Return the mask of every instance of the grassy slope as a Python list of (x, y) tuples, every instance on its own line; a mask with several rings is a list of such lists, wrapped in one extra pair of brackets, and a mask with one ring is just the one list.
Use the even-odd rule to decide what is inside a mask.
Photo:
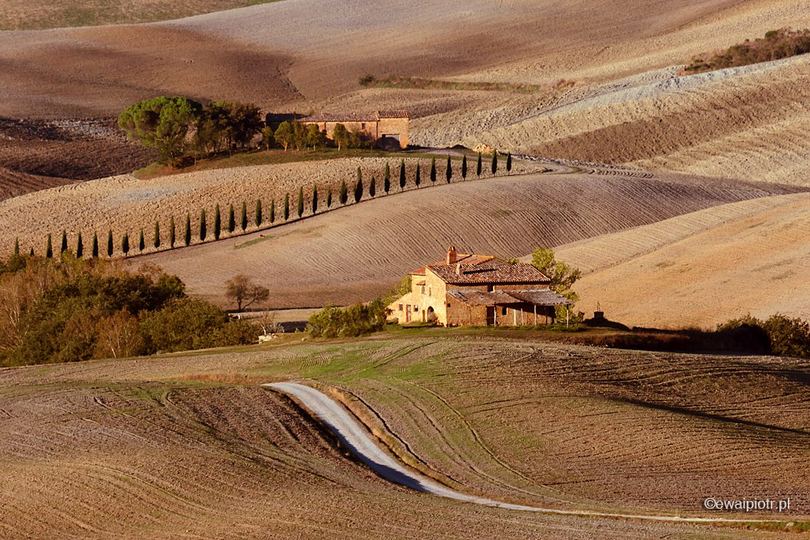
[[(808, 400), (800, 385), (809, 372), (796, 361), (759, 358), (700, 357), (626, 352), (476, 337), (445, 339), (422, 332), (413, 337), (378, 337), (361, 341), (294, 344), (143, 359), (15, 369), (0, 372), (2, 478), (7, 485), (27, 485), (25, 499), (4, 489), (0, 503), (11, 510), (0, 522), (5, 531), (34, 534), (52, 527), (83, 533), (185, 530), (212, 535), (224, 530), (246, 534), (259, 530), (281, 534), (295, 526), (304, 536), (347, 534), (361, 522), (370, 535), (409, 536), (421, 527), (443, 536), (452, 532), (462, 537), (504, 535), (588, 538), (597, 526), (601, 538), (693, 533), (705, 537), (739, 538), (754, 534), (742, 530), (529, 515), (476, 508), (409, 493), (383, 484), (330, 452), (313, 428), (300, 420), (287, 403), (254, 388), (253, 383), (294, 378), (338, 386), (367, 419), (371, 416), (357, 400), (363, 399), (410, 449), (422, 468), (470, 491), (504, 499), (564, 506), (701, 514), (700, 501), (706, 494), (733, 497), (749, 490), (767, 498), (807, 493)], [(796, 520), (809, 509), (801, 506), (790, 517)]]

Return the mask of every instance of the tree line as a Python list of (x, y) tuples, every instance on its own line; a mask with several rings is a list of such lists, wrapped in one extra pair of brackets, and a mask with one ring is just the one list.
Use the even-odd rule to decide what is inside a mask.
[(367, 135), (358, 131), (350, 131), (342, 123), (335, 126), (332, 142), (327, 140), (326, 133), (313, 124), (307, 124), (294, 120), (281, 122), (275, 129), (262, 118), (260, 108), (254, 105), (230, 101), (213, 101), (205, 105), (188, 98), (176, 96), (162, 96), (138, 102), (128, 107), (119, 114), (118, 125), (130, 139), (135, 140), (147, 147), (156, 150), (160, 163), (176, 166), (181, 166), (189, 161), (222, 154), (245, 150), (256, 145), (261, 140), (261, 146), (268, 150), (273, 148), (318, 149), (333, 143), (338, 149), (371, 147), (371, 141)]
[[(162, 229), (160, 220), (156, 220), (150, 232), (140, 228), (133, 237), (127, 230), (117, 239), (111, 229), (101, 236), (95, 231), (88, 239), (79, 231), (71, 243), (67, 231), (62, 229), (56, 245), (52, 234), (48, 234), (41, 254), (50, 259), (69, 253), (79, 259), (137, 255), (144, 253), (190, 246), (195, 240), (199, 243), (245, 233), (249, 229), (258, 230), (304, 217), (308, 208), (310, 216), (325, 211), (375, 197), (381, 192), (388, 195), (398, 187), (400, 192), (405, 191), (410, 184), (417, 188), (422, 186), (422, 165), (419, 161), (409, 176), (405, 160), (401, 159), (396, 174), (392, 173), (391, 165), (386, 161), (379, 183), (375, 174), (369, 179), (364, 178), (362, 169), (357, 166), (354, 182), (341, 181), (334, 193), (332, 185), (321, 189), (315, 183), (307, 192), (302, 185), (294, 195), (288, 193), (278, 200), (272, 198), (267, 205), (260, 199), (255, 200), (251, 217), (246, 200), (236, 207), (231, 202), (225, 210), (217, 203), (212, 210), (203, 207), (193, 219), (189, 211), (178, 224), (172, 215)], [(449, 154), (440, 175), (435, 156), (431, 159), (427, 174), (430, 185), (435, 185), (441, 175), (446, 183), (451, 183), (457, 174), (465, 181), (472, 172), (468, 164), (467, 155), (463, 156), (457, 173)], [(483, 176), (483, 155), (478, 152), (474, 173), (478, 177)], [(490, 159), (489, 169), (494, 176), (499, 170), (497, 150)], [(21, 255), (20, 239), (15, 239), (13, 255)], [(512, 169), (512, 157), (508, 152), (505, 167), (508, 174)], [(26, 255), (36, 256), (35, 248), (31, 247)]]

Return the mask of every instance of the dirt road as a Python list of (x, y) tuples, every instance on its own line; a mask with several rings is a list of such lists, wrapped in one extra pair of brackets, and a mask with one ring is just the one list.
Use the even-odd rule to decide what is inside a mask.
[[(299, 383), (285, 382), (266, 384), (264, 386), (292, 397), (299, 402), (330, 430), (352, 453), (358, 459), (386, 480), (426, 493), (470, 503), (512, 510), (569, 515), (675, 522), (706, 523), (749, 523), (753, 520), (730, 519), (715, 517), (690, 517), (659, 515), (626, 514), (591, 511), (564, 510), (508, 503), (486, 498), (468, 495), (449, 488), (405, 466), (385, 452), (371, 440), (366, 429), (341, 405), (321, 392), (311, 387)], [(755, 520), (760, 522), (765, 521), (779, 522), (778, 520)]]

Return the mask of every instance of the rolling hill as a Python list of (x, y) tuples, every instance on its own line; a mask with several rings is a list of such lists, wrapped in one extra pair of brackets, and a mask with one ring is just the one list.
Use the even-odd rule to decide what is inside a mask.
[(442, 257), (448, 246), (506, 257), (521, 256), (540, 246), (554, 246), (663, 219), (720, 204), (792, 191), (772, 184), (755, 184), (610, 169), (595, 169), (590, 173), (524, 175), (455, 183), (383, 197), (270, 230), (212, 243), (130, 259), (129, 264), (154, 263), (183, 278), (192, 293), (221, 301), (225, 281), (241, 272), (270, 287), (272, 307), (302, 307), (365, 301), (394, 285), (405, 273)]
[(258, 387), (258, 383), (296, 379), (316, 384), (344, 400), (375, 432), (401, 444), (417, 466), (450, 486), (506, 500), (583, 511), (622, 510), (669, 515), (715, 515), (701, 508), (706, 493), (731, 498), (748, 489), (766, 498), (796, 497), (790, 515), (765, 515), (801, 524), (808, 514), (806, 464), (808, 457), (806, 366), (793, 359), (718, 357), (615, 351), (477, 336), (469, 338), (409, 335), (341, 343), (297, 343), (144, 359), (124, 359), (0, 370), (0, 478), (8, 489), (0, 490), (0, 528), (5, 536), (48, 536), (51, 531), (84, 537), (135, 536), (185, 537), (287, 535), (306, 538), (332, 536), (411, 538), (429, 532), (436, 537), (467, 537), (644, 538), (669, 535), (732, 539), (770, 537), (775, 533), (744, 528), (515, 512), (451, 501), (388, 484), (352, 460), (316, 422), (290, 400)]

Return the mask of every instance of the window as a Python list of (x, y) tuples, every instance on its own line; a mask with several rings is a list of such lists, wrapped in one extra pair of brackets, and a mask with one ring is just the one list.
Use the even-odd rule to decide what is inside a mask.
[(494, 285), (488, 285), (487, 287), (487, 291), (490, 292), (494, 291)]
[(450, 308), (451, 306), (451, 304), (449, 303), (447, 303), (447, 307)]
[(432, 296), (432, 287), (429, 287), (428, 291), (428, 295), (431, 296)]
[(423, 284), (421, 287), (421, 294), (424, 295), (425, 293), (425, 287)]
[(508, 308), (504, 307), (502, 309), (502, 314), (504, 317), (507, 313), (507, 309)]
[(399, 304), (398, 306), (398, 310), (401, 311), (403, 311), (403, 304)]
[(366, 128), (366, 124), (367, 123), (363, 122), (361, 124), (361, 129), (365, 129)]

